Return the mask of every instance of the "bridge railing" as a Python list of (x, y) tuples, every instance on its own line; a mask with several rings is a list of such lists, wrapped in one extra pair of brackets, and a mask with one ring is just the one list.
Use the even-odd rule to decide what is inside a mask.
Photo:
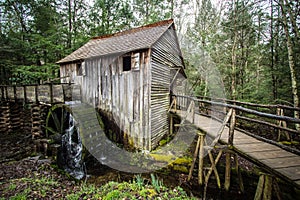
[[(195, 113), (211, 117), (217, 120), (222, 121), (229, 109), (233, 108), (233, 113), (231, 117), (230, 131), (228, 143), (232, 145), (234, 134), (234, 129), (239, 129), (261, 140), (278, 145), (284, 148), (287, 147), (281, 144), (288, 144), (291, 146), (299, 144), (300, 140), (300, 131), (296, 130), (295, 125), (300, 123), (300, 119), (292, 117), (294, 111), (300, 111), (300, 108), (296, 108), (284, 105), (265, 105), (221, 99), (215, 99), (199, 97), (194, 97), (178, 95), (173, 95), (172, 98), (176, 100), (176, 108), (186, 110), (191, 101), (195, 104)], [(293, 148), (288, 150), (300, 153), (297, 149)]]
[(26, 103), (43, 103), (48, 104), (61, 103), (67, 101), (76, 100), (80, 100), (81, 98), (80, 90), (80, 86), (71, 84), (54, 84), (48, 83), (50, 84), (34, 85), (0, 85), (0, 101), (23, 101)]

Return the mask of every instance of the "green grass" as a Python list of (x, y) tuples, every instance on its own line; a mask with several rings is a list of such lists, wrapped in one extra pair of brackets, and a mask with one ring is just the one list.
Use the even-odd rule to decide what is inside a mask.
[(27, 198), (27, 196), (30, 191), (30, 189), (26, 189), (21, 193), (14, 195), (16, 196), (10, 197), (10, 200), (26, 200)]
[(73, 200), (81, 198), (86, 199), (101, 199), (105, 200), (120, 199), (164, 199), (166, 200), (171, 199), (194, 199), (188, 196), (182, 188), (178, 187), (172, 189), (168, 188), (163, 185), (162, 181), (152, 174), (151, 177), (151, 183), (145, 185), (145, 179), (140, 176), (142, 175), (137, 175), (132, 182), (124, 182), (120, 183), (114, 182), (110, 182), (100, 187), (97, 187), (91, 184), (86, 184), (82, 185), (81, 190), (76, 192), (77, 193), (69, 194), (66, 198), (69, 200)]
[[(30, 197), (34, 196), (42, 199), (51, 197), (51, 193), (52, 195), (54, 190), (56, 195), (59, 191), (64, 190), (64, 194), (58, 198), (71, 200), (84, 199), (96, 200), (97, 199), (109, 200), (114, 199), (160, 199), (164, 200), (171, 199), (193, 199), (188, 196), (183, 189), (179, 187), (169, 188), (163, 185), (163, 181), (153, 174), (151, 174), (150, 178), (144, 178), (140, 175), (136, 175), (132, 181), (119, 183), (117, 182), (109, 182), (106, 184), (101, 186), (97, 186), (93, 184), (89, 184), (84, 182), (80, 183), (72, 183), (72, 187), (68, 188), (50, 176), (44, 176), (38, 177), (34, 176), (30, 178), (11, 179), (4, 192), (13, 195), (7, 198), (11, 200), (25, 200)], [(0, 199), (1, 200), (5, 198), (4, 194)]]

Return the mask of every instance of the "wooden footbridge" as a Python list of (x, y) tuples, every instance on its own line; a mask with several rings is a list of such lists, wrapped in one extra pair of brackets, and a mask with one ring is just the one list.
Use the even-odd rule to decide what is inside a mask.
[[(220, 99), (194, 98), (193, 97), (174, 95), (170, 106), (169, 111), (177, 114), (185, 121), (200, 129), (204, 133), (200, 133), (189, 178), (194, 167), (196, 158), (199, 156), (199, 183), (203, 184), (208, 181), (210, 175), (214, 173), (218, 181), (219, 178), (216, 166), (223, 152), (226, 152), (226, 163), (225, 188), (229, 188), (230, 182), (231, 156), (235, 153), (245, 157), (264, 169), (266, 173), (280, 177), (284, 180), (292, 183), (295, 187), (300, 188), (300, 151), (295, 148), (288, 147), (283, 143), (299, 144), (300, 138), (300, 132), (295, 129), (295, 124), (300, 124), (300, 120), (289, 116), (293, 116), (294, 111), (300, 111), (300, 108), (296, 108), (282, 105), (260, 105)], [(50, 84), (46, 85), (10, 86), (0, 86), (0, 96), (1, 102), (20, 102), (44, 104), (51, 105), (61, 103), (70, 100), (76, 100), (80, 101), (80, 87), (68, 84), (59, 84), (57, 85)], [(259, 183), (258, 198), (268, 187), (269, 176), (264, 174), (260, 179)], [(206, 152), (211, 163), (208, 173), (204, 173), (203, 158)], [(211, 153), (212, 149), (218, 149), (220, 150), (215, 159)], [(205, 143), (205, 136), (209, 136), (213, 140), (208, 144)], [(223, 145), (216, 145), (217, 142)]]
[[(292, 115), (295, 110), (299, 112), (299, 108), (280, 105), (259, 105), (250, 103), (236, 102), (223, 99), (216, 99), (198, 98), (174, 95), (173, 100), (171, 104), (170, 111), (177, 114), (182, 118), (203, 131), (204, 133), (200, 133), (195, 153), (194, 162), (199, 153), (199, 183), (202, 184), (208, 181), (210, 174), (214, 171), (219, 186), (220, 186), (218, 174), (215, 166), (219, 160), (224, 148), (222, 149), (214, 160), (211, 153), (212, 147), (217, 147), (216, 140), (227, 148), (226, 163), (225, 188), (230, 186), (230, 152), (238, 154), (250, 160), (262, 168), (267, 173), (281, 177), (282, 179), (291, 183), (300, 189), (300, 157), (299, 150), (293, 149), (281, 144), (286, 142), (299, 144), (300, 131), (295, 130), (295, 124), (299, 124), (300, 120), (292, 117), (284, 116), (285, 112)], [(256, 198), (260, 199), (259, 195), (268, 192), (268, 187), (272, 189), (272, 180), (268, 183), (268, 176), (264, 173), (260, 179), (258, 188)], [(212, 164), (205, 176), (200, 171), (204, 171), (202, 160), (207, 150)], [(214, 139), (210, 144), (205, 144), (205, 135)], [(240, 129), (245, 126), (245, 122), (251, 126), (246, 130)], [(261, 136), (264, 134), (268, 137), (272, 136), (276, 141)]]

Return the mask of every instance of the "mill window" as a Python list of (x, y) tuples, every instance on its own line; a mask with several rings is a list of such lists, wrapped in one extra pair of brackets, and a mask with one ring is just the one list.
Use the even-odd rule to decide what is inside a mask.
[(77, 63), (76, 72), (77, 70), (77, 76), (82, 76), (83, 75), (82, 70), (82, 63)]
[(124, 56), (123, 59), (123, 71), (130, 71), (131, 69), (131, 56), (130, 55), (128, 56)]
[(85, 62), (83, 61), (84, 62), (77, 63), (76, 66), (76, 75), (79, 76), (85, 76), (86, 75), (85, 66)]

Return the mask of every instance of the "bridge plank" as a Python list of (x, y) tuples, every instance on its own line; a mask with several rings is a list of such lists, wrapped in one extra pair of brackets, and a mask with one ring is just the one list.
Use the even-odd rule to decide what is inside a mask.
[(234, 146), (236, 144), (258, 144), (261, 142), (257, 140), (252, 138), (234, 138), (233, 142)]
[(300, 169), (297, 165), (296, 167), (292, 167), (277, 169), (277, 170), (288, 177), (291, 177), (291, 181), (292, 180), (296, 181), (300, 183)]
[(279, 149), (275, 150), (271, 150), (262, 152), (248, 152), (248, 153), (250, 156), (259, 160), (274, 158), (277, 157), (275, 158), (288, 157), (292, 157), (295, 155), (291, 153), (286, 151), (283, 151)]
[(254, 152), (263, 151), (272, 150), (274, 151), (278, 149), (272, 145), (266, 143), (260, 142), (259, 143), (251, 144), (238, 144), (234, 145), (235, 147), (236, 148), (242, 151), (243, 152), (247, 153)]
[(295, 155), (294, 157), (287, 157), (279, 158), (275, 157), (271, 159), (265, 159), (261, 160), (261, 162), (267, 165), (272, 167), (274, 169), (284, 168), (298, 166), (300, 167), (300, 161), (299, 157)]

